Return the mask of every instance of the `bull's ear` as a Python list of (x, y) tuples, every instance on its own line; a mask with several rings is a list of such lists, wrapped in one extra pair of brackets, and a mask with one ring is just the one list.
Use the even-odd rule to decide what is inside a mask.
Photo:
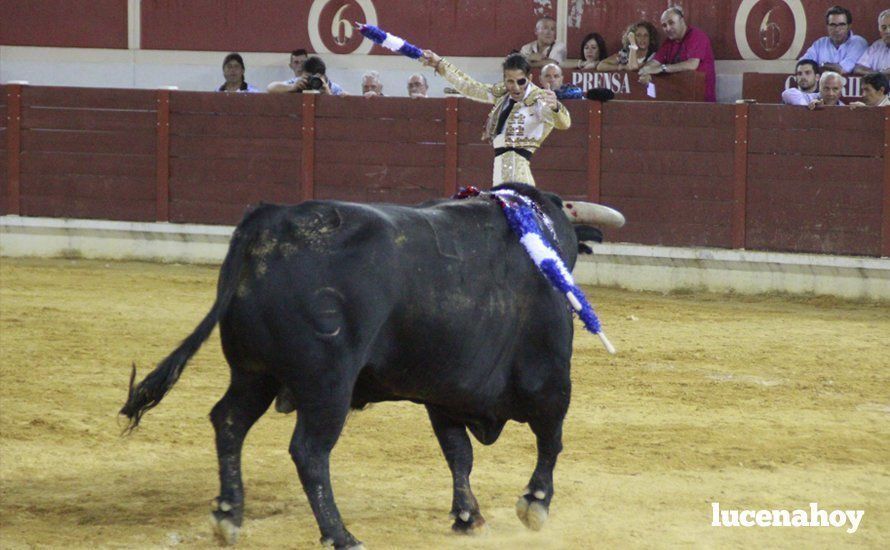
[(547, 192), (543, 192), (543, 193), (547, 199), (557, 206), (557, 208), (562, 209), (563, 207), (563, 202), (561, 198), (557, 195), (553, 193)]
[(603, 242), (603, 234), (600, 229), (592, 226), (584, 225), (574, 225), (576, 235), (579, 242), (592, 241), (600, 243)]

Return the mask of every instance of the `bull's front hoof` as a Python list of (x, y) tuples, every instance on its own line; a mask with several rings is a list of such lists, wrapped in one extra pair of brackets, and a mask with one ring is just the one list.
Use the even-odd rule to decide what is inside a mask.
[(519, 498), (516, 504), (516, 512), (518, 517), (526, 527), (532, 530), (537, 531), (541, 530), (549, 517), (549, 512), (543, 501), (538, 499), (531, 495), (524, 495)]
[(237, 541), (242, 521), (242, 511), (240, 507), (236, 507), (225, 501), (214, 501), (214, 508), (211, 513), (210, 520), (215, 534), (222, 544), (227, 545), (234, 545)]
[(356, 541), (353, 543), (349, 543), (346, 545), (336, 546), (333, 540), (329, 538), (322, 538), (320, 541), (323, 547), (328, 548), (333, 548), (336, 550), (365, 550), (365, 547), (362, 542)]
[(451, 512), (451, 517), (455, 520), (452, 526), (452, 530), (457, 533), (466, 534), (476, 534), (481, 532), (484, 528), (485, 524), (485, 520), (479, 511), (470, 512), (468, 511), (463, 511), (459, 513)]
[(229, 518), (220, 515), (219, 512), (214, 511), (211, 514), (210, 520), (215, 534), (223, 545), (232, 545), (236, 544), (240, 528)]

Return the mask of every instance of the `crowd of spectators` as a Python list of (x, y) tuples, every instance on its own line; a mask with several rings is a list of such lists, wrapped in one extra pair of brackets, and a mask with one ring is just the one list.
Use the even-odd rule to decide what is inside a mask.
[[(551, 17), (542, 17), (535, 23), (534, 40), (521, 46), (518, 52), (526, 58), (531, 68), (540, 69), (538, 81), (542, 88), (553, 90), (559, 99), (571, 99), (584, 97), (580, 88), (564, 82), (563, 69), (606, 72), (637, 72), (636, 80), (643, 85), (649, 85), (657, 75), (697, 70), (705, 75), (705, 101), (716, 101), (716, 76), (714, 55), (709, 37), (703, 30), (689, 24), (681, 6), (670, 6), (661, 14), (659, 30), (653, 23), (644, 20), (632, 23), (621, 33), (619, 50), (609, 55), (606, 39), (598, 32), (587, 33), (579, 44), (577, 61), (567, 59), (567, 45), (557, 40), (556, 21)], [(806, 106), (813, 110), (841, 104), (848, 76), (862, 77), (863, 100), (850, 103), (855, 107), (887, 104), (887, 83), (890, 72), (890, 9), (882, 11), (877, 19), (880, 38), (870, 45), (853, 31), (853, 13), (843, 6), (833, 6), (824, 14), (827, 34), (814, 41), (797, 63), (794, 76), (795, 85), (779, 93), (784, 104)], [(270, 83), (266, 90), (271, 93), (312, 92), (334, 95), (349, 95), (327, 76), (325, 63), (319, 56), (310, 56), (304, 48), (290, 52), (289, 64), (294, 76), (287, 80)], [(245, 79), (245, 61), (237, 52), (225, 56), (223, 64), (224, 83), (217, 90), (224, 92), (260, 92)], [(370, 69), (362, 75), (360, 94), (368, 98), (384, 96), (380, 73)], [(425, 74), (415, 73), (408, 78), (406, 85), (407, 97), (428, 98), (429, 83)]]
[(812, 110), (844, 105), (841, 99), (848, 81), (844, 74), (861, 76), (862, 101), (849, 103), (852, 108), (871, 106), (885, 106), (889, 104), (887, 79), (890, 74), (890, 9), (882, 11), (877, 18), (878, 27), (881, 37), (869, 46), (866, 40), (852, 31), (853, 16), (850, 10), (841, 6), (833, 6), (826, 11), (825, 20), (827, 35), (816, 40), (798, 61), (795, 73), (796, 87), (787, 89), (780, 94), (784, 104), (806, 106)]

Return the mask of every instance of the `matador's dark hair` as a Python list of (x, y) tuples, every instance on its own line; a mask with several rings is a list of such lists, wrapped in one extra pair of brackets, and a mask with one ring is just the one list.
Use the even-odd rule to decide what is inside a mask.
[(527, 75), (531, 73), (531, 67), (527, 59), (522, 54), (516, 53), (512, 53), (507, 56), (502, 65), (502, 69), (505, 71), (510, 70), (520, 70)]

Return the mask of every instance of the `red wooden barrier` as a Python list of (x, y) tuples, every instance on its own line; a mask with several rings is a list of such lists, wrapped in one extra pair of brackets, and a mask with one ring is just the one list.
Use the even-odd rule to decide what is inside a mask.
[(405, 98), (377, 98), (320, 96), (317, 102), (315, 156), (315, 186), (317, 198), (404, 203), (415, 203), (443, 196), (446, 179), (446, 127), (448, 115), (446, 99), (413, 100)]
[(0, 94), (0, 215), (9, 213), (8, 208), (8, 204), (9, 172), (7, 167), (9, 162), (8, 155), (8, 142), (10, 134), (7, 130), (8, 123), (7, 98), (7, 90), (3, 90)]
[(598, 203), (601, 202), (600, 184), (601, 178), (602, 122), (602, 110), (603, 104), (599, 102), (591, 102), (588, 107), (589, 111), (588, 120), (588, 162), (587, 173), (588, 179), (587, 196), (587, 200)]
[(751, 105), (749, 123), (746, 232), (748, 248), (823, 253), (879, 255), (881, 247), (881, 200), (884, 175), (883, 157), (884, 120), (875, 109), (834, 109), (818, 111), (779, 105)]
[(446, 125), (445, 136), (446, 144), (444, 190), (443, 196), (448, 196), (458, 190), (458, 109), (459, 103), (457, 97), (450, 97), (446, 99)]
[(734, 106), (699, 103), (609, 102), (603, 107), (601, 201), (624, 212), (628, 220), (638, 220), (609, 235), (610, 240), (659, 245), (732, 247), (731, 226), (733, 204)]
[(166, 90), (158, 90), (157, 95), (157, 147), (156, 156), (157, 160), (156, 177), (157, 184), (156, 199), (156, 220), (164, 222), (169, 220), (169, 170), (170, 148), (170, 93)]
[[(234, 224), (248, 205), (264, 201), (293, 203), (308, 198), (413, 203), (448, 195), (459, 185), (490, 186), (493, 150), (480, 136), (490, 106), (456, 98), (420, 100), (384, 98), (238, 94), (4, 86), (6, 110), (3, 212), (23, 215)], [(706, 246), (861, 255), (890, 255), (890, 109), (828, 110), (817, 112), (777, 105), (713, 105), (694, 103), (568, 101), (572, 129), (554, 132), (533, 159), (538, 185), (570, 199), (592, 199), (625, 211), (629, 225), (608, 235), (609, 240), (677, 246)]]
[(748, 126), (748, 118), (749, 108), (747, 104), (735, 105), (734, 168), (733, 195), (733, 210), (731, 226), (732, 244), (733, 248), (745, 248), (746, 244), (745, 234), (746, 220), (747, 183)]
[(172, 92), (171, 96), (170, 221), (227, 224), (233, 224), (240, 220), (247, 206), (261, 201), (295, 203), (301, 201), (302, 160), (302, 95), (235, 94), (192, 92)]
[(315, 126), (316, 122), (315, 111), (315, 101), (317, 96), (313, 94), (302, 94), (302, 132), (301, 137), (302, 141), (301, 194), (301, 199), (304, 201), (313, 199), (315, 195), (314, 190), (315, 155)]
[(881, 256), (890, 257), (890, 108), (884, 106), (883, 110), (884, 118), (884, 138), (883, 149), (884, 161), (883, 184), (882, 223), (881, 240)]
[(146, 221), (154, 221), (156, 217), (157, 140), (156, 93), (149, 90), (102, 89), (26, 86), (21, 88), (20, 214), (28, 216), (47, 216)]
[(22, 89), (21, 85), (11, 85), (7, 87), (6, 102), (6, 129), (7, 175), (7, 187), (5, 195), (6, 198), (4, 212), (17, 215), (21, 213), (20, 190), (20, 176), (21, 170), (20, 161), (21, 139), (21, 95)]

